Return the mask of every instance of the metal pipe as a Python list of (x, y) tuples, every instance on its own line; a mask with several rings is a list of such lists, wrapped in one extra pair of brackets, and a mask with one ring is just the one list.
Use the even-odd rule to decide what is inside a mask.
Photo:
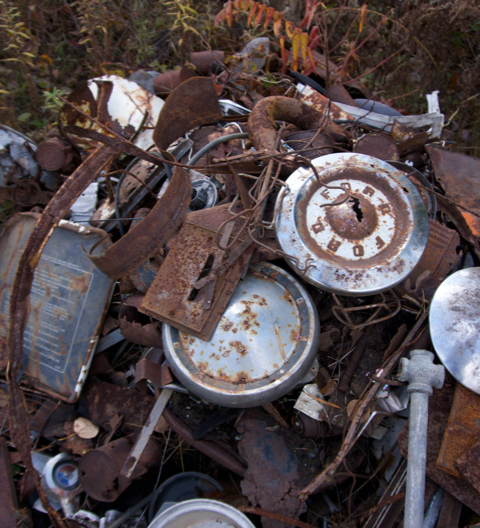
[(190, 428), (170, 409), (166, 408), (163, 414), (164, 418), (172, 429), (187, 443), (210, 458), (243, 478), (245, 477), (246, 469), (234, 456), (213, 442), (202, 440), (197, 441), (193, 439), (193, 434)]
[(423, 526), (424, 520), (424, 503), (426, 468), (428, 419), (428, 398), (433, 392), (433, 387), (439, 389), (443, 386), (445, 375), (445, 367), (433, 364), (434, 354), (425, 350), (414, 350), (410, 352), (411, 359), (401, 358), (399, 381), (408, 381), (409, 385), (407, 390), (411, 394), (409, 428), (408, 466), (405, 505), (404, 528), (418, 528)]
[(408, 468), (406, 491), (406, 501), (404, 523), (404, 528), (418, 528), (423, 526), (424, 514), (424, 502), (426, 470), (427, 429), (428, 425), (428, 401), (429, 397), (426, 393), (415, 392), (411, 394), (410, 410), (409, 433)]
[(229, 142), (227, 141), (238, 139), (245, 139), (249, 137), (249, 133), (232, 133), (215, 139), (206, 145), (201, 149), (188, 161), (187, 165), (192, 166), (205, 154), (210, 150), (222, 143)]

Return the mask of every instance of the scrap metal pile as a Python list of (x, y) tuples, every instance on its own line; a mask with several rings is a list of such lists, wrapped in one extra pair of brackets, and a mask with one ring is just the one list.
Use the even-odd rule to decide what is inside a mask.
[(13, 202), (16, 213), (0, 229), (1, 481), (1, 526), (72, 527), (182, 526), (345, 527), (456, 527), (480, 516), (480, 401), (479, 354), (480, 160), (445, 149), (437, 93), (428, 95), (429, 113), (407, 116), (377, 101), (359, 82), (323, 88), (320, 67), (316, 78), (275, 73), (268, 83), (262, 69), (270, 56), (264, 39), (256, 39), (239, 55), (250, 67), (227, 68), (223, 51), (192, 54), (194, 69), (184, 68), (167, 73), (137, 72), (129, 80), (114, 76), (96, 78), (73, 89), (59, 115), (57, 132), (40, 145), (1, 125), (0, 198)]

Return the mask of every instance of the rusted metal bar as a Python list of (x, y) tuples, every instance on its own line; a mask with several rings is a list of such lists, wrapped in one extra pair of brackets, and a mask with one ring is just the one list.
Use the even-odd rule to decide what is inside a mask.
[(461, 511), (463, 506), (461, 502), (448, 492), (445, 492), (444, 498), (438, 521), (437, 528), (448, 528), (457, 527), (459, 523)]
[(18, 502), (15, 487), (11, 470), (11, 464), (9, 452), (4, 438), (0, 436), (0, 508), (1, 524), (3, 528), (17, 528), (17, 524), (15, 512), (18, 508)]
[(185, 442), (206, 455), (215, 461), (243, 478), (245, 477), (246, 470), (245, 466), (241, 464), (239, 460), (216, 444), (203, 440), (195, 441), (191, 430), (174, 412), (167, 408), (164, 411), (163, 416), (169, 425)]
[[(354, 444), (354, 440), (362, 417), (364, 413), (373, 401), (378, 391), (378, 384), (373, 383), (363, 399), (359, 404), (353, 414), (351, 420), (351, 424), (346, 435), (341, 448), (334, 461), (319, 475), (307, 486), (302, 490), (299, 496), (301, 500), (306, 500), (308, 496), (314, 493), (327, 479), (331, 479), (337, 469), (343, 461)], [(427, 311), (420, 316), (415, 325), (402, 343), (402, 345), (377, 372), (376, 375), (383, 377), (387, 376), (421, 329), (427, 318), (428, 313)]]
[(408, 331), (407, 325), (402, 324), (397, 331), (397, 332), (393, 337), (389, 345), (384, 353), (383, 360), (385, 361), (397, 350), (401, 343), (404, 339)]
[(366, 330), (364, 335), (356, 347), (354, 351), (351, 355), (350, 360), (346, 369), (338, 385), (337, 390), (342, 393), (346, 393), (349, 389), (350, 383), (353, 377), (364, 354), (372, 333), (373, 327), (369, 326)]
[(28, 425), (28, 413), (22, 391), (17, 380), (23, 357), (23, 335), (29, 316), (29, 297), (34, 277), (35, 270), (44, 247), (55, 228), (74, 202), (101, 170), (107, 166), (117, 154), (117, 151), (107, 146), (102, 146), (93, 152), (77, 170), (68, 178), (48, 205), (37, 223), (22, 252), (10, 295), (9, 328), (8, 342), (10, 367), (7, 371), (7, 379), (9, 383), (9, 413), (11, 437), (27, 469), (33, 478), (43, 506), (48, 513), (54, 525), (58, 528), (67, 528), (58, 513), (52, 508), (41, 485), (40, 479), (32, 464), (30, 446), (30, 437)]

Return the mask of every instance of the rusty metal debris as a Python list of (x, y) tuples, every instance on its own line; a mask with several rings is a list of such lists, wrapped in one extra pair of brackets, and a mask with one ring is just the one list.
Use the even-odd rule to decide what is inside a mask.
[(171, 93), (164, 106), (155, 127), (153, 138), (158, 149), (163, 153), (177, 139), (182, 135), (198, 126), (216, 122), (223, 116), (217, 99), (213, 81), (208, 78), (193, 78), (187, 80)]
[(133, 271), (143, 264), (158, 251), (158, 248), (163, 246), (182, 223), (188, 208), (191, 197), (191, 182), (184, 168), (176, 167), (172, 178), (165, 193), (152, 210), (145, 218), (118, 241), (99, 255), (89, 254), (90, 259), (104, 274), (113, 279), (118, 279)]
[(461, 474), (456, 466), (456, 462), (472, 448), (480, 439), (480, 429), (478, 425), (480, 418), (480, 396), (460, 384), (456, 384), (454, 398), (452, 404), (449, 417), (436, 463), (437, 467), (455, 476), (460, 478)]
[[(448, 421), (449, 412), (453, 401), (454, 393), (455, 381), (447, 375), (446, 382), (443, 390), (434, 392), (433, 396), (429, 399), (429, 411), (427, 445), (427, 476), (441, 486), (449, 493), (455, 497), (474, 511), (480, 513), (480, 494), (465, 480), (454, 476), (444, 471), (436, 466), (436, 462), (441, 448), (441, 445)], [(407, 424), (398, 437), (399, 446), (402, 454), (406, 459), (407, 454), (408, 434), (408, 426)]]
[[(211, 267), (209, 259), (213, 261), (217, 248), (216, 240), (218, 229), (229, 217), (229, 205), (224, 205), (217, 208), (189, 213), (183, 226), (140, 307), (140, 311), (170, 324), (194, 336), (207, 340), (212, 336), (219, 319), (220, 319), (254, 249), (252, 246), (248, 252), (244, 252), (230, 269), (216, 281), (213, 295), (205, 308), (204, 303), (206, 289), (196, 289), (195, 283), (201, 276), (203, 271)], [(225, 244), (240, 233), (238, 224)]]
[[(192, 52), (188, 62), (165, 74), (138, 70), (128, 80), (114, 74), (91, 79), (73, 89), (59, 113), (58, 131), (50, 130), (39, 146), (20, 133), (0, 125), (0, 203), (10, 202), (14, 215), (0, 226), (0, 426), (3, 523), (30, 523), (27, 503), (48, 514), (55, 528), (117, 528), (129, 518), (138, 526), (158, 487), (180, 472), (200, 471), (220, 482), (213, 491), (194, 490), (198, 500), (221, 500), (261, 519), (262, 526), (314, 526), (376, 528), (408, 527), (407, 429), (400, 431), (412, 407), (398, 367), (416, 350), (432, 351), (436, 292), (456, 272), (475, 275), (480, 255), (480, 203), (475, 185), (480, 169), (479, 160), (450, 150), (450, 142), (438, 141), (443, 123), (436, 92), (428, 95), (429, 114), (410, 116), (391, 107), (345, 73), (344, 83), (333, 85), (326, 71), (337, 66), (307, 45), (315, 81), (304, 74), (284, 75), (290, 55), (277, 56), (272, 40), (262, 35), (241, 49)], [(435, 390), (429, 402), (427, 473), (424, 514), (441, 511), (437, 527), (457, 526), (463, 505), (480, 514), (478, 396), (448, 377), (443, 388)], [(449, 303), (449, 308), (465, 304), (466, 294)], [(57, 461), (63, 483), (52, 480)], [(275, 22), (274, 7), (256, 6), (264, 10)]]
[(145, 447), (132, 473), (127, 477), (121, 473), (122, 468), (128, 459), (137, 439), (136, 435), (128, 435), (96, 449), (90, 451), (83, 456), (79, 463), (80, 481), (83, 488), (91, 497), (102, 502), (114, 502), (131, 483), (132, 478), (137, 478), (146, 472), (148, 468), (160, 462), (160, 449), (158, 443), (152, 439)]
[[(435, 176), (444, 189), (448, 198), (472, 211), (478, 211), (480, 204), (480, 197), (478, 187), (476, 183), (477, 178), (480, 173), (480, 161), (476, 158), (457, 152), (431, 146), (427, 146), (426, 149), (429, 155), (435, 172)], [(479, 244), (480, 240), (480, 219), (460, 208), (439, 198), (439, 205), (450, 217), (455, 224), (461, 235), (472, 244), (476, 253), (480, 256)]]

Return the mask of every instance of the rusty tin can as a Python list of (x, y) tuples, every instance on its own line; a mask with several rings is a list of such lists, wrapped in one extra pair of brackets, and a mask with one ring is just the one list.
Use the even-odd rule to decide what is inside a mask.
[(283, 396), (300, 383), (311, 367), (317, 353), (320, 330), (320, 325), (316, 308), (308, 293), (297, 280), (280, 268), (269, 263), (262, 262), (251, 266), (246, 278), (238, 284), (222, 317), (209, 341), (204, 341), (164, 324), (163, 329), (163, 343), (168, 363), (180, 382), (193, 393), (210, 402), (228, 407), (248, 408), (268, 403)]
[(342, 153), (322, 156), (313, 161), (319, 176), (318, 182), (311, 168), (300, 168), (287, 179), (287, 190), (279, 195), (277, 204), (276, 235), (281, 250), (295, 258), (286, 260), (294, 268), (296, 259), (302, 265), (309, 264), (304, 279), (321, 289), (344, 295), (360, 296), (374, 294), (394, 287), (407, 277), (419, 261), (427, 244), (429, 232), (428, 214), (421, 196), (415, 186), (403, 172), (376, 158), (360, 154)]

